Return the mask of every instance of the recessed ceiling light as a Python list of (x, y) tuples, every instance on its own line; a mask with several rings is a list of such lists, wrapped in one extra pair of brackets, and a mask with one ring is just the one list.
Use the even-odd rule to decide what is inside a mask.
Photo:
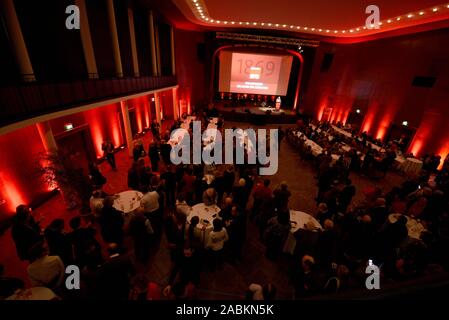
[(218, 21), (217, 19), (216, 23), (220, 23), (219, 19)]
[(315, 28), (312, 28), (311, 31), (315, 31)]
[(233, 22), (232, 20), (231, 24), (235, 24), (234, 20)]
[(326, 30), (326, 33), (329, 33), (330, 31), (331, 30)]
[(422, 15), (426, 14), (422, 11), (418, 13), (420, 14), (418, 15)]
[(401, 17), (397, 17), (396, 20), (399, 21), (401, 20)]
[(360, 31), (360, 28), (356, 28), (356, 31)]
[(261, 24), (263, 27), (265, 23), (261, 23)]
[(317, 30), (320, 32), (322, 32), (322, 29)]
[(199, 7), (199, 4), (197, 3), (195, 3), (195, 6)]
[(350, 32), (351, 33), (353, 33), (355, 31), (351, 29)]
[(247, 22), (246, 21), (246, 25), (249, 25), (251, 23)]
[(387, 19), (387, 23), (391, 23), (393, 21), (389, 19), (388, 21)]
[(363, 29), (366, 29), (366, 26), (364, 26)]
[(277, 27), (279, 27), (279, 24), (274, 25)]
[(345, 33), (347, 31), (343, 30), (342, 33)]
[(412, 18), (413, 16), (413, 14), (409, 14), (408, 13), (407, 18)]
[(449, 8), (449, 4), (445, 7), (448, 8)]
[(294, 28), (293, 24), (292, 26), (291, 24), (290, 28)]
[(257, 25), (257, 23), (255, 22), (253, 22), (253, 25)]
[(268, 22), (268, 26), (271, 26), (273, 24), (269, 23)]
[(228, 22), (226, 21), (224, 21), (224, 24), (228, 24)]
[(283, 25), (284, 29), (287, 25), (285, 24)]
[(196, 0), (191, 0), (195, 3), (198, 1)]
[(308, 27), (304, 27), (304, 30), (308, 30)]
[(240, 25), (242, 25), (242, 22), (239, 22)]
[(298, 29), (300, 29), (300, 26), (295, 27)]
[(210, 19), (206, 17), (205, 20), (208, 21)]
[(436, 12), (438, 11), (438, 8), (432, 8), (434, 9), (431, 11)]
[(334, 33), (338, 33), (338, 30), (335, 30)]
[(379, 21), (379, 25), (382, 25), (384, 23), (380, 22)]

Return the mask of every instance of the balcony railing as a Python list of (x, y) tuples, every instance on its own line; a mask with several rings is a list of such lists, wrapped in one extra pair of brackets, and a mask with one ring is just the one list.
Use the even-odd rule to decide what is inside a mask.
[(53, 82), (34, 82), (24, 83), (14, 86), (0, 87), (0, 127), (22, 120), (48, 113), (64, 110), (73, 107), (131, 94), (173, 86), (177, 84), (176, 76), (163, 76), (157, 77), (141, 76), (143, 77), (89, 79)]

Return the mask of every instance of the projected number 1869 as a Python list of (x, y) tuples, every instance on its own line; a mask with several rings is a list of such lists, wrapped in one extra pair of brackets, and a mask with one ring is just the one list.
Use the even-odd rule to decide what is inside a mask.
[(269, 76), (273, 73), (275, 69), (275, 65), (273, 61), (268, 61), (260, 60), (255, 63), (255, 61), (251, 59), (238, 59), (237, 61), (239, 64), (239, 73), (245, 72), (243, 73), (248, 74), (250, 74), (251, 67), (255, 67), (260, 68), (260, 74), (263, 75)]

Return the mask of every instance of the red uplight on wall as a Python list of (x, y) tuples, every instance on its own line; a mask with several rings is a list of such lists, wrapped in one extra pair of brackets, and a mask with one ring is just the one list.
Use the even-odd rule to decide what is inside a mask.
[(25, 204), (26, 202), (18, 187), (16, 185), (14, 181), (7, 173), (2, 171), (0, 174), (0, 181), (1, 191), (3, 195), (2, 197), (5, 205), (10, 212), (15, 212), (16, 207), (21, 204)]

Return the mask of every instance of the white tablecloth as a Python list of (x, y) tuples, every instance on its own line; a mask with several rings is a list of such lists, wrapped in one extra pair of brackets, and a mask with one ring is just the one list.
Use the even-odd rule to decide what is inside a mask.
[(337, 132), (348, 137), (352, 137), (352, 134), (351, 133), (346, 131), (342, 129), (337, 127), (337, 126), (332, 125), (332, 128)]
[(417, 174), (421, 171), (423, 164), (423, 162), (421, 160), (413, 158), (406, 158), (404, 162), (400, 164), (398, 168), (406, 174), (410, 175), (413, 174)]
[[(421, 233), (427, 230), (425, 228), (418, 220), (407, 216), (404, 216), (407, 218), (407, 222), (406, 227), (407, 225), (408, 233), (409, 237), (416, 239), (420, 239)], [(388, 219), (390, 223), (395, 223), (397, 220), (401, 215), (402, 214), (394, 213), (389, 215)]]
[(204, 245), (206, 245), (208, 240), (209, 234), (213, 228), (213, 220), (216, 218), (220, 218), (218, 214), (220, 212), (220, 208), (216, 205), (207, 206), (203, 203), (200, 203), (193, 206), (191, 212), (187, 218), (189, 224), (191, 219), (194, 216), (198, 216), (200, 220), (197, 227), (204, 231)]
[(128, 190), (117, 194), (117, 198), (114, 201), (113, 207), (121, 211), (126, 214), (133, 212), (135, 210), (141, 206), (140, 201), (143, 196), (141, 192), (133, 190)]
[(286, 241), (284, 245), (284, 249), (283, 250), (285, 253), (294, 254), (295, 249), (296, 245), (296, 240), (294, 234), (297, 230), (301, 229), (305, 229), (305, 227), (309, 222), (313, 225), (317, 232), (323, 228), (318, 221), (314, 217), (309, 214), (300, 211), (290, 210), (290, 215), (291, 227), (290, 232)]

